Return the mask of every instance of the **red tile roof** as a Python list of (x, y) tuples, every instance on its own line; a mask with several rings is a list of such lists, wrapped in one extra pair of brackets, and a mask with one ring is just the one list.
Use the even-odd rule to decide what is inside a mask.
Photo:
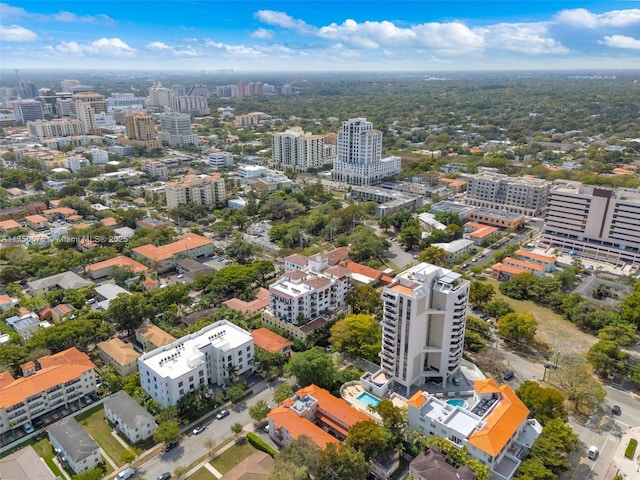
[(342, 261), (340, 265), (352, 272), (375, 280), (379, 280), (382, 276), (383, 272), (371, 267), (366, 266), (353, 261)]
[(264, 308), (269, 305), (269, 291), (261, 287), (258, 291), (254, 300), (250, 302), (248, 302), (235, 298), (230, 299), (223, 302), (227, 307), (240, 311), (247, 314), (252, 314)]
[(524, 250), (518, 250), (514, 253), (517, 255), (541, 262), (549, 264), (555, 264), (555, 258), (551, 256), (544, 255), (538, 254)]
[(147, 244), (133, 249), (132, 251), (137, 254), (149, 259), (155, 262), (159, 262), (173, 257), (174, 255), (203, 246), (213, 244), (213, 241), (199, 235), (192, 233), (188, 233), (181, 236), (179, 241), (163, 246), (157, 247), (152, 244)]
[(128, 257), (120, 255), (110, 259), (90, 265), (86, 267), (86, 271), (96, 271), (101, 270), (105, 268), (112, 267), (117, 267), (129, 269), (136, 273), (145, 272), (149, 269), (144, 265)]
[(265, 328), (259, 328), (251, 332), (255, 346), (259, 347), (271, 353), (278, 353), (287, 348), (292, 346), (293, 342)]

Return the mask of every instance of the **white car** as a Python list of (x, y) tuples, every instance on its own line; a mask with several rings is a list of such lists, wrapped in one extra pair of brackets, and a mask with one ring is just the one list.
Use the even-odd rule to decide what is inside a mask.
[(593, 445), (591, 445), (587, 453), (587, 457), (592, 460), (595, 460), (597, 457), (599, 452), (597, 447)]
[(131, 467), (129, 467), (117, 474), (117, 480), (126, 480), (133, 476), (135, 474), (135, 470)]

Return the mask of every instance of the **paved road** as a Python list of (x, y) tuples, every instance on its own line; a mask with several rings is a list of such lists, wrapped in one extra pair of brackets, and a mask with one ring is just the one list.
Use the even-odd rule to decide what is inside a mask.
[(208, 439), (212, 439), (217, 445), (234, 436), (229, 427), (237, 422), (246, 425), (252, 422), (248, 409), (260, 400), (264, 400), (269, 404), (273, 404), (273, 388), (263, 381), (251, 386), (255, 394), (251, 397), (233, 408), (230, 415), (221, 420), (212, 420), (207, 423), (205, 431), (195, 436), (189, 432), (181, 441), (179, 446), (169, 452), (164, 452), (150, 459), (138, 468), (135, 478), (143, 478), (147, 480), (153, 480), (163, 472), (174, 472), (176, 468), (189, 466), (205, 455), (209, 451), (205, 445)]

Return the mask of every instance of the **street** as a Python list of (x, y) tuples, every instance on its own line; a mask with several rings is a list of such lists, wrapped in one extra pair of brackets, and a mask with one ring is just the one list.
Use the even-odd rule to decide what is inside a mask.
[(205, 423), (206, 428), (201, 434), (193, 436), (191, 432), (193, 426), (188, 430), (186, 435), (181, 439), (179, 446), (168, 452), (164, 452), (152, 458), (137, 468), (135, 478), (143, 478), (147, 480), (154, 480), (161, 474), (165, 472), (174, 472), (179, 467), (188, 467), (206, 455), (209, 450), (206, 445), (208, 439), (215, 441), (214, 448), (234, 436), (230, 428), (236, 422), (246, 425), (253, 421), (249, 414), (248, 409), (260, 400), (264, 400), (269, 404), (273, 404), (273, 388), (264, 381), (260, 381), (251, 387), (255, 394), (251, 397), (233, 407), (229, 416), (220, 420), (213, 419)]

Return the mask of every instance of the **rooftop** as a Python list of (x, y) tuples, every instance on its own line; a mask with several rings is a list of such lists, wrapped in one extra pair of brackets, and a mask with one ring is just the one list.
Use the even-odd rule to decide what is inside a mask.
[(177, 254), (194, 249), (208, 245), (212, 245), (213, 241), (199, 235), (192, 233), (188, 233), (181, 236), (179, 240), (173, 243), (163, 246), (157, 247), (152, 244), (147, 244), (133, 249), (132, 251), (137, 254), (149, 259), (155, 262), (159, 262), (171, 258)]
[(251, 332), (253, 337), (255, 346), (262, 348), (262, 349), (272, 353), (277, 353), (284, 348), (292, 346), (293, 342), (265, 328), (259, 328)]
[(65, 456), (67, 456), (76, 463), (92, 455), (100, 447), (93, 439), (80, 425), (73, 417), (69, 416), (60, 421), (53, 424), (48, 427), (49, 436), (54, 438), (61, 446), (64, 451)]
[(112, 267), (116, 267), (133, 270), (131, 271), (134, 273), (146, 272), (149, 269), (144, 265), (128, 257), (121, 255), (109, 259), (101, 262), (95, 263), (86, 267), (86, 271), (98, 271), (107, 268)]
[(130, 343), (126, 343), (117, 337), (98, 343), (97, 347), (104, 352), (118, 364), (124, 366), (136, 361), (140, 355), (133, 347)]
[(113, 411), (116, 416), (130, 428), (135, 427), (143, 427), (150, 423), (155, 423), (154, 417), (141, 406), (132, 397), (122, 390), (108, 396), (104, 400), (105, 407)]
[(230, 308), (240, 311), (247, 314), (253, 314), (269, 305), (269, 292), (264, 288), (260, 287), (256, 295), (255, 299), (249, 302), (244, 301), (237, 298), (234, 298), (224, 301), (223, 304)]
[(143, 338), (148, 342), (158, 347), (171, 344), (177, 339), (156, 325), (151, 323), (147, 323), (142, 326), (136, 330), (136, 336), (139, 336)]

